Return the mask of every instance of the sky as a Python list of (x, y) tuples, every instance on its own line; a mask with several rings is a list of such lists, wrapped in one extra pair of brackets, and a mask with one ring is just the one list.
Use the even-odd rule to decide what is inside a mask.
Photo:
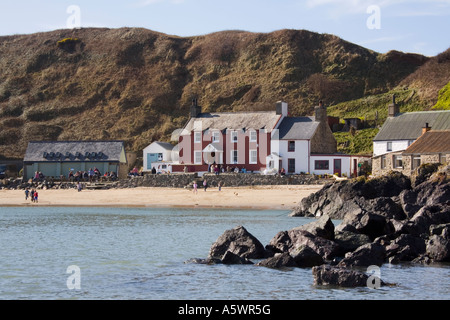
[(320, 33), (333, 34), (345, 40), (378, 52), (383, 53), (393, 50), (434, 56), (450, 48), (450, 0), (221, 0), (131, 0), (127, 1), (105, 0), (50, 0), (46, 1), (18, 0), (12, 1), (0, 0), (0, 35), (27, 34), (52, 30), (79, 27), (105, 27), (109, 28), (132, 27), (140, 27), (172, 35), (183, 36), (196, 36), (224, 30), (241, 30), (253, 32), (270, 32), (282, 29), (302, 29)]

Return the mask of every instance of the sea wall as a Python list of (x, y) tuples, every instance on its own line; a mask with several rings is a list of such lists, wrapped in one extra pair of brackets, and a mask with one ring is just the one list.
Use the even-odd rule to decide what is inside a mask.
[(222, 173), (218, 175), (212, 174), (204, 174), (201, 178), (195, 173), (183, 173), (181, 174), (151, 174), (135, 177), (117, 182), (116, 187), (122, 188), (139, 187), (166, 187), (177, 188), (192, 187), (194, 181), (197, 181), (199, 188), (203, 186), (202, 182), (206, 179), (209, 187), (218, 187), (220, 181), (224, 187), (254, 186), (257, 185), (298, 185), (323, 184), (324, 180), (312, 175), (292, 175), (288, 176), (272, 175), (266, 175), (247, 173)]

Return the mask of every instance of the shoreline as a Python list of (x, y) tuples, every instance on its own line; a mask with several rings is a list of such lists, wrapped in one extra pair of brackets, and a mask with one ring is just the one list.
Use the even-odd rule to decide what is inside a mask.
[(205, 192), (201, 187), (195, 195), (191, 189), (179, 188), (138, 187), (134, 188), (98, 190), (83, 190), (79, 192), (75, 189), (56, 189), (38, 190), (38, 204), (25, 199), (24, 190), (0, 190), (0, 207), (102, 207), (167, 208), (204, 208), (233, 209), (292, 210), (305, 197), (321, 189), (324, 185), (278, 185), (273, 186), (231, 187), (225, 187), (220, 191), (216, 187), (209, 188)]

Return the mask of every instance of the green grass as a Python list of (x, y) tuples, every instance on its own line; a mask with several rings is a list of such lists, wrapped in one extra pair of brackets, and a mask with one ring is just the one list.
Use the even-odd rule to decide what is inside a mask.
[(368, 128), (355, 131), (357, 132), (353, 135), (349, 132), (335, 132), (334, 135), (337, 142), (338, 148), (338, 152), (349, 154), (358, 155), (365, 155), (372, 154), (373, 150), (373, 138), (375, 137), (379, 130), (378, 128)]
[(442, 88), (439, 92), (438, 100), (436, 104), (433, 108), (435, 110), (450, 110), (450, 81), (446, 86)]

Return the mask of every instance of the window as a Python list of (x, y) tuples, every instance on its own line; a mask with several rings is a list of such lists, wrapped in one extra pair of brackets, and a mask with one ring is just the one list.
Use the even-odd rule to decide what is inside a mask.
[(194, 135), (194, 142), (196, 143), (200, 143), (202, 138), (202, 133), (200, 132), (195, 132)]
[(220, 132), (216, 131), (214, 132), (213, 133), (212, 138), (212, 142), (219, 142), (220, 140)]
[(257, 150), (250, 150), (249, 153), (250, 153), (249, 156), (250, 161), (248, 162), (251, 164), (256, 164), (257, 162)]
[(393, 158), (394, 168), (403, 168), (402, 156), (400, 155), (395, 155)]
[(412, 169), (416, 169), (416, 168), (420, 167), (421, 163), (421, 157), (419, 156), (413, 156), (412, 167)]
[(295, 171), (295, 159), (290, 158), (289, 160), (288, 158), (288, 172), (290, 173), (294, 173)]
[(237, 142), (238, 140), (237, 135), (237, 131), (232, 131), (231, 134), (231, 142)]
[(236, 150), (232, 150), (231, 153), (231, 159), (232, 163), (237, 164), (238, 162), (238, 151)]
[(388, 151), (392, 151), (392, 142), (387, 142), (387, 146), (386, 150)]
[(329, 168), (329, 160), (316, 160), (315, 163), (315, 170), (328, 170)]
[(385, 169), (387, 164), (386, 161), (386, 157), (384, 154), (381, 158), (381, 169)]
[(197, 164), (201, 164), (202, 162), (202, 151), (195, 151), (194, 154), (194, 163)]
[(257, 132), (253, 130), (251, 131), (250, 132), (250, 142), (257, 142)]
[(295, 141), (288, 141), (288, 152), (295, 152)]

